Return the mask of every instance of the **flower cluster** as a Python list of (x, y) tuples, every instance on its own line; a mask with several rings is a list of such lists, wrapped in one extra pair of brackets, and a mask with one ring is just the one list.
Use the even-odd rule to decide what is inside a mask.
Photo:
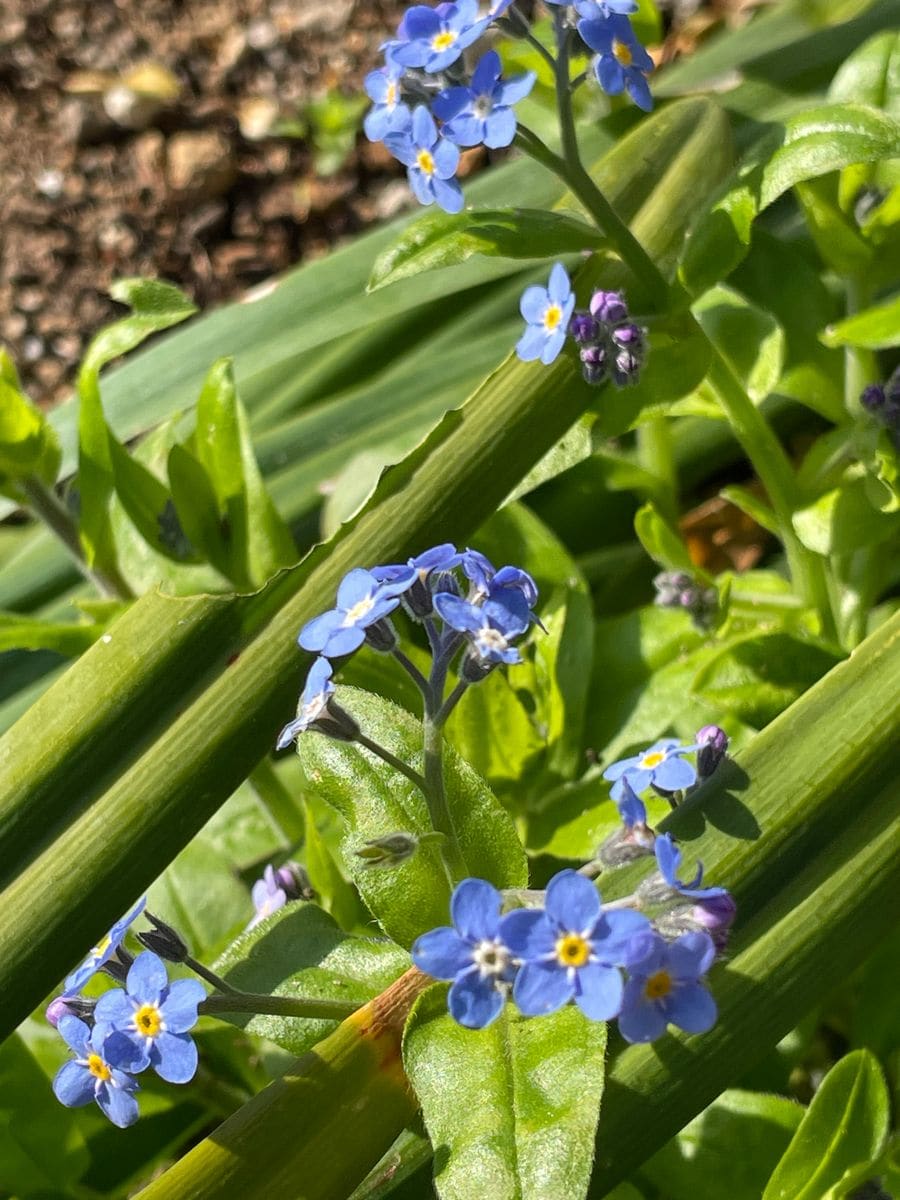
[(466, 878), (454, 891), (451, 901), (452, 926), (438, 928), (419, 937), (411, 950), (418, 969), (449, 983), (448, 1009), (458, 1024), (480, 1030), (497, 1019), (509, 998), (524, 1016), (550, 1015), (572, 1001), (590, 1020), (618, 1020), (621, 1033), (630, 1042), (654, 1041), (671, 1023), (690, 1033), (706, 1032), (716, 1021), (716, 1004), (702, 980), (717, 955), (715, 943), (707, 932), (695, 928), (667, 941), (645, 914), (633, 908), (604, 905), (594, 884), (574, 870), (563, 870), (549, 881), (542, 907), (517, 908), (502, 915), (503, 896), (485, 880)]
[[(150, 949), (133, 957), (121, 946), (130, 925), (144, 908), (143, 899), (128, 916), (116, 923), (102, 943), (93, 949), (83, 964), (66, 980), (65, 991), (47, 1008), (47, 1017), (75, 1055), (59, 1069), (52, 1084), (55, 1095), (66, 1107), (79, 1107), (94, 1101), (113, 1123), (123, 1129), (137, 1121), (139, 1113), (135, 1093), (140, 1088), (135, 1076), (150, 1068), (169, 1083), (186, 1083), (194, 1077), (198, 1060), (196, 1046), (189, 1033), (198, 1020), (198, 1005), (207, 996), (204, 988), (197, 980), (181, 979), (170, 983), (164, 961)], [(75, 993), (101, 969), (125, 986), (109, 989), (95, 1001)]]
[[(301, 648), (320, 654), (311, 667), (298, 707), (298, 716), (281, 730), (276, 748), (284, 748), (309, 729), (352, 741), (360, 732), (353, 719), (335, 703), (332, 658), (342, 658), (366, 644), (379, 651), (400, 655), (392, 614), (401, 607), (416, 621), (424, 623), (436, 666), (443, 672), (461, 650), (458, 672), (462, 684), (477, 683), (498, 666), (522, 662), (516, 642), (538, 620), (533, 610), (538, 595), (535, 581), (526, 571), (512, 565), (498, 569), (478, 550), (459, 551), (447, 542), (400, 563), (352, 569), (338, 587), (336, 607), (306, 623), (297, 638)], [(419, 675), (416, 683), (427, 682)]]
[(292, 861), (277, 869), (270, 863), (264, 869), (263, 876), (254, 883), (251, 890), (251, 896), (255, 912), (246, 929), (253, 928), (268, 916), (284, 907), (289, 900), (309, 900), (314, 898), (315, 894), (306, 871), (300, 864)]
[(653, 581), (656, 590), (655, 605), (664, 608), (681, 609), (689, 614), (695, 627), (702, 632), (708, 631), (713, 625), (719, 612), (719, 597), (715, 587), (708, 587), (686, 571), (675, 570), (660, 572)]
[[(463, 62), (464, 55), (509, 8), (512, 0), (496, 0), (482, 13), (478, 0), (457, 0), (431, 6), (415, 4), (404, 13), (394, 37), (383, 43), (384, 65), (368, 74), (363, 85), (373, 104), (364, 121), (364, 132), (371, 141), (383, 141), (390, 153), (406, 166), (411, 189), (422, 205), (436, 204), (449, 213), (460, 212), (464, 198), (456, 176), (462, 148), (482, 145), (494, 149), (511, 146), (518, 126), (513, 106), (528, 95), (537, 79), (533, 70), (504, 80), (499, 55), (492, 49), (481, 55), (468, 79)], [(595, 52), (594, 73), (602, 89), (612, 96), (626, 91), (645, 110), (653, 106), (645, 75), (654, 65), (635, 36), (628, 17), (637, 7), (633, 0), (575, 0), (574, 11), (559, 23), (564, 37), (574, 23), (586, 46)], [(559, 10), (573, 8), (560, 0), (547, 0)]]
[(645, 330), (631, 319), (624, 296), (618, 292), (598, 290), (593, 293), (588, 310), (575, 310), (575, 298), (567, 271), (557, 262), (551, 270), (548, 286), (532, 285), (525, 290), (520, 301), (520, 311), (527, 324), (526, 329), (516, 346), (516, 354), (524, 361), (539, 360), (546, 365), (552, 363), (562, 350), (567, 335), (578, 345), (584, 379), (591, 384), (600, 384), (610, 377), (616, 386), (623, 387), (637, 382), (646, 354)]

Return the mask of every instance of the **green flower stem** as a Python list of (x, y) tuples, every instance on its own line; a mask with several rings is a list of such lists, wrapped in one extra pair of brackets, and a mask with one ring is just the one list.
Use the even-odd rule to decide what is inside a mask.
[(597, 187), (584, 167), (580, 156), (574, 118), (569, 75), (568, 31), (565, 25), (565, 14), (560, 8), (554, 8), (553, 14), (558, 50), (555, 66), (556, 82), (555, 92), (565, 174), (564, 180), (587, 209), (599, 229), (611, 242), (625, 263), (655, 296), (659, 312), (664, 310), (669, 292), (669, 285), (655, 264)]
[(656, 498), (663, 515), (672, 522), (677, 521), (678, 511), (678, 481), (670, 421), (663, 416), (653, 418), (639, 425), (637, 431), (637, 446), (640, 465), (659, 480), (659, 487)]
[[(878, 380), (877, 363), (873, 352), (864, 348), (847, 345), (845, 349), (845, 404), (851, 415), (857, 416), (861, 414), (860, 396), (866, 386)], [(867, 280), (856, 277), (845, 279), (845, 298), (846, 316), (851, 316), (864, 309), (872, 302), (872, 288)]]
[(792, 515), (800, 503), (794, 474), (783, 447), (719, 351), (711, 344), (712, 354), (708, 376), (708, 381), (728, 418), (735, 436), (744, 450), (765, 488), (779, 523), (780, 532), (793, 581), (804, 600), (819, 612), (823, 637), (837, 641), (837, 632), (823, 560), (800, 543), (793, 529)]
[(534, 48), (555, 73), (556, 61), (551, 53), (533, 34), (528, 20), (512, 6), (505, 15), (511, 24), (515, 25), (519, 35)]
[(460, 848), (457, 835), (447, 803), (444, 784), (442, 755), (443, 747), (442, 729), (434, 715), (426, 711), (423, 723), (423, 741), (425, 772), (425, 795), (433, 827), (438, 832), (444, 835), (445, 841), (440, 848), (452, 883), (457, 883), (469, 874), (467, 867)]
[(212, 1016), (222, 1013), (243, 1013), (266, 1014), (311, 1019), (323, 1019), (344, 1020), (362, 1006), (359, 1002), (324, 999), (310, 999), (232, 991), (227, 994), (210, 996), (199, 1005), (200, 1014)]
[(398, 646), (395, 646), (391, 652), (396, 661), (404, 668), (424, 697), (428, 698), (431, 691), (431, 686), (429, 682), (418, 668)]
[(439, 727), (443, 727), (455, 707), (470, 685), (466, 680), (460, 679), (448, 697), (441, 706), (434, 719), (435, 723)]
[(234, 987), (203, 964), (189, 955), (183, 959), (184, 964), (219, 991), (231, 995), (241, 995), (240, 990)]
[(35, 476), (29, 476), (20, 483), (30, 508), (49, 528), (61, 543), (83, 576), (99, 590), (103, 596), (121, 599), (132, 599), (134, 594), (130, 587), (117, 570), (104, 570), (87, 565), (76, 525), (67, 509), (60, 501), (54, 492)]
[(250, 774), (249, 782), (273, 822), (283, 834), (285, 842), (292, 846), (301, 846), (305, 837), (305, 822), (303, 814), (294, 797), (283, 783), (269, 758), (264, 758)]
[(427, 797), (429, 792), (425, 777), (378, 743), (359, 732), (353, 740), (368, 749), (406, 777)]

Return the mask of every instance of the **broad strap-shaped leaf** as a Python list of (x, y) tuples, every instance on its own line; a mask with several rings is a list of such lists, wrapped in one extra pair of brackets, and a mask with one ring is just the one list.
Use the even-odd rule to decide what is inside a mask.
[(842, 321), (828, 327), (821, 333), (821, 340), (827, 347), (852, 346), (873, 349), (886, 349), (900, 346), (900, 294), (887, 301), (856, 313)]
[(755, 403), (759, 403), (774, 391), (782, 372), (786, 346), (784, 330), (770, 313), (749, 302), (732, 288), (720, 285), (711, 289), (695, 302), (693, 310), (698, 322), (741, 381), (747, 393)]
[(890, 1100), (884, 1075), (875, 1057), (868, 1050), (856, 1050), (845, 1056), (831, 1069), (813, 1098), (810, 1107), (766, 1187), (762, 1200), (819, 1200), (828, 1189), (839, 1183), (845, 1172), (862, 1164), (874, 1164), (882, 1150), (890, 1125)]
[[(425, 844), (409, 859), (388, 870), (370, 869), (353, 853), (366, 841), (400, 831), (418, 835), (431, 829), (425, 798), (411, 781), (363, 747), (307, 732), (298, 739), (298, 755), (314, 790), (338, 811), (345, 823), (344, 864), (369, 908), (389, 936), (406, 947), (424, 931), (448, 923), (450, 888), (438, 846)], [(444, 747), (446, 801), (470, 876), (485, 878), (498, 887), (519, 887), (527, 884), (527, 864), (513, 822), (487, 786), (450, 745)], [(422, 728), (419, 720), (385, 699), (353, 688), (339, 687), (337, 701), (355, 717), (363, 733), (415, 769), (422, 771)]]
[(578, 1009), (570, 1005), (547, 1017), (528, 1019), (516, 1016), (510, 1005), (493, 1025), (477, 1032), (458, 1025), (446, 1012), (445, 987), (426, 993), (413, 1010), (404, 1037), (404, 1065), (423, 1109), (423, 1117), (436, 1152), (435, 1183), (441, 1200), (567, 1200), (578, 1200), (586, 1194), (593, 1155), (595, 1133), (604, 1085), (605, 1023), (589, 1021)]
[(367, 290), (372, 291), (424, 272), (462, 263), (474, 255), (520, 259), (546, 258), (596, 249), (603, 244), (604, 238), (595, 228), (572, 216), (535, 209), (510, 208), (506, 209), (470, 209), (458, 214), (430, 213), (420, 218), (405, 230), (402, 236), (375, 261)]
[(804, 180), (816, 178), (855, 163), (876, 161), (900, 152), (900, 124), (881, 111), (861, 104), (821, 105), (786, 119), (783, 126), (764, 134), (735, 172), (734, 178), (693, 229), (679, 266), (679, 278), (695, 296), (729, 274), (747, 254), (754, 219), (783, 193)]
[[(316, 904), (298, 902), (289, 904), (238, 937), (215, 963), (215, 970), (240, 990), (295, 998), (365, 1003), (383, 991), (410, 966), (409, 954), (390, 941), (348, 935)], [(335, 1021), (259, 1014), (222, 1013), (222, 1017), (299, 1055), (303, 1054), (335, 1028)]]

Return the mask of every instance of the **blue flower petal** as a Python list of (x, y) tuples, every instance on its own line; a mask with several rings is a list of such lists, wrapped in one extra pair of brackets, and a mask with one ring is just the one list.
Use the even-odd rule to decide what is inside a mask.
[(427, 108), (423, 105), (418, 105), (413, 112), (412, 135), (415, 142), (420, 148), (431, 148), (434, 144), (438, 137), (437, 130), (434, 120)]
[(137, 956), (129, 969), (126, 982), (127, 990), (130, 996), (141, 1003), (157, 1003), (168, 982), (168, 974), (164, 963), (156, 954), (149, 950), (145, 950)]
[(164, 1031), (155, 1039), (150, 1054), (151, 1064), (158, 1075), (168, 1082), (178, 1084), (186, 1083), (191, 1080), (196, 1072), (198, 1061), (197, 1047), (191, 1037), (185, 1033), (176, 1034)]
[(625, 76), (622, 67), (611, 54), (604, 54), (598, 60), (596, 66), (596, 76), (603, 91), (610, 95), (618, 95), (624, 90)]
[(517, 343), (515, 348), (517, 356), (524, 361), (531, 361), (541, 358), (546, 342), (546, 336), (542, 328), (536, 325), (530, 325), (523, 334)]
[(455, 214), (461, 211), (464, 206), (464, 197), (460, 186), (455, 178), (443, 179), (436, 176), (433, 179), (433, 187), (434, 197), (439, 206), (445, 211), (451, 214)]
[(197, 1007), (206, 997), (206, 991), (199, 981), (191, 979), (182, 979), (174, 982), (169, 989), (169, 993), (162, 1006), (162, 1010), (167, 1030), (173, 1033), (183, 1033), (190, 1029), (197, 1023), (198, 1017)]
[(707, 972), (715, 959), (715, 946), (710, 936), (701, 930), (684, 934), (669, 946), (668, 951), (669, 967), (675, 978), (693, 980)]
[(501, 62), (499, 54), (494, 50), (489, 50), (481, 57), (472, 74), (470, 86), (470, 91), (476, 95), (491, 94), (501, 74)]
[(589, 962), (577, 970), (574, 1000), (578, 1007), (592, 1020), (609, 1020), (617, 1016), (621, 1008), (623, 993), (623, 982), (621, 974), (617, 969), (593, 962)]
[(323, 648), (323, 653), (330, 657), (340, 657), (355, 652), (365, 641), (364, 629), (360, 626), (338, 627), (329, 636)]
[(542, 351), (540, 356), (541, 360), (544, 365), (550, 365), (559, 355), (564, 345), (565, 337), (566, 322), (563, 322), (558, 329), (547, 337)]
[(704, 986), (698, 983), (687, 983), (676, 987), (667, 999), (666, 1012), (669, 1021), (688, 1033), (697, 1034), (706, 1032), (713, 1027), (717, 1018), (717, 1008), (714, 998)]
[(437, 11), (425, 5), (415, 5), (406, 11), (403, 20), (403, 27), (404, 35), (411, 41), (420, 39), (429, 40), (441, 31), (441, 21)]
[(393, 156), (405, 166), (410, 167), (414, 165), (416, 160), (416, 149), (409, 133), (404, 132), (386, 134), (383, 139), (385, 146)]
[(81, 1057), (85, 1057), (90, 1052), (89, 1047), (91, 1032), (90, 1028), (84, 1021), (72, 1014), (66, 1014), (58, 1020), (57, 1031), (62, 1036), (68, 1047)]
[(522, 1013), (527, 1016), (545, 1015), (556, 1011), (569, 1001), (574, 991), (574, 984), (570, 983), (565, 969), (550, 965), (546, 966), (533, 962), (526, 962), (518, 972), (513, 989), (513, 999)]
[[(443, 122), (449, 121), (460, 113), (466, 106), (470, 99), (470, 90), (465, 87), (453, 87), (442, 90), (431, 102), (432, 112)], [(446, 134), (446, 128), (442, 131)]]
[(505, 107), (517, 103), (531, 92), (536, 80), (536, 74), (533, 70), (501, 83), (495, 93), (495, 104)]
[(98, 1105), (113, 1124), (120, 1128), (126, 1128), (137, 1121), (139, 1113), (137, 1102), (131, 1093), (122, 1088), (104, 1084), (98, 1091), (96, 1097)]
[(322, 651), (332, 633), (342, 625), (344, 614), (336, 608), (311, 619), (303, 626), (298, 637), (298, 642), (302, 649), (318, 652)]
[(680, 757), (673, 756), (666, 759), (655, 768), (653, 782), (658, 786), (666, 790), (674, 791), (692, 786), (696, 782), (697, 776), (694, 766)]
[(485, 880), (474, 878), (469, 878), (462, 881), (455, 889), (451, 899), (451, 914), (454, 925), (464, 939), (474, 942), (498, 937), (500, 913), (502, 898), (496, 888)]
[(52, 1083), (52, 1089), (57, 1099), (67, 1107), (78, 1107), (91, 1102), (94, 1098), (94, 1088), (95, 1078), (85, 1066), (70, 1060), (61, 1066)]
[(119, 1027), (130, 1024), (134, 1015), (135, 1007), (129, 999), (124, 989), (120, 988), (115, 988), (107, 991), (98, 999), (94, 1012), (95, 1020), (108, 1023), (111, 1027)]
[(459, 145), (465, 147), (478, 145), (484, 140), (485, 126), (484, 120), (468, 114), (461, 114), (444, 126), (442, 132), (446, 138)]
[(433, 601), (435, 609), (444, 621), (452, 628), (458, 631), (474, 633), (481, 629), (484, 623), (480, 610), (475, 606), (460, 598), (449, 593), (436, 593)]
[(621, 1012), (618, 1019), (619, 1030), (626, 1041), (633, 1043), (644, 1043), (653, 1041), (665, 1032), (667, 1023), (666, 1018), (660, 1007), (654, 1002), (646, 1000), (643, 993), (643, 980), (630, 979), (625, 987)]
[(117, 1070), (134, 1074), (146, 1069), (150, 1061), (146, 1039), (134, 1032), (130, 1033), (120, 1030), (113, 1030), (103, 1038), (102, 1045), (97, 1048), (106, 1063)]
[(543, 959), (553, 955), (556, 936), (542, 909), (523, 909), (515, 909), (501, 918), (500, 927), (500, 938), (515, 956), (526, 960)]
[(531, 325), (538, 325), (542, 322), (544, 312), (549, 302), (547, 289), (538, 285), (530, 285), (523, 293), (520, 300), (520, 312), (523, 318)]
[(452, 980), (461, 972), (472, 967), (472, 946), (461, 938), (455, 930), (449, 927), (441, 927), (422, 935), (416, 940), (411, 949), (412, 960), (419, 969), (437, 979)]
[(630, 910), (618, 910), (605, 913), (597, 928), (598, 937), (594, 941), (595, 953), (600, 961), (607, 964), (629, 967), (638, 962), (643, 963), (654, 946), (656, 937), (650, 922), (643, 914)]
[(564, 266), (560, 263), (555, 263), (550, 274), (548, 292), (550, 298), (554, 303), (565, 305), (571, 293), (571, 287), (569, 277)]
[(560, 930), (582, 933), (587, 933), (592, 930), (601, 913), (601, 895), (590, 881), (572, 869), (559, 872), (551, 879), (546, 890), (546, 912), (553, 925)]
[(641, 756), (633, 756), (628, 758), (612, 763), (602, 772), (602, 778), (608, 781), (616, 781), (626, 772), (637, 766)]
[(354, 568), (344, 576), (338, 588), (336, 608), (347, 611), (371, 595), (377, 587), (377, 582), (368, 570), (361, 568)]
[(505, 996), (496, 986), (492, 977), (482, 977), (476, 968), (459, 976), (451, 986), (448, 996), (448, 1008), (455, 1021), (468, 1028), (479, 1029), (488, 1026), (499, 1016), (504, 1006)]
[(458, 147), (445, 138), (441, 138), (435, 148), (433, 154), (435, 174), (439, 180), (449, 180), (454, 174), (459, 164), (460, 153)]
[(509, 146), (514, 140), (516, 128), (516, 118), (512, 108), (497, 108), (487, 116), (484, 122), (484, 133), (481, 139), (488, 148), (503, 148)]

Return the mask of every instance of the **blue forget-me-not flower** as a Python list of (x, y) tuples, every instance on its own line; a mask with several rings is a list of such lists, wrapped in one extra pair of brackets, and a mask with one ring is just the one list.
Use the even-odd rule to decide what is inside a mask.
[(334, 695), (335, 687), (331, 680), (333, 668), (331, 663), (323, 657), (319, 657), (315, 661), (309, 671), (304, 689), (299, 702), (297, 717), (282, 729), (277, 740), (276, 749), (284, 749), (301, 733), (306, 731), (326, 714), (330, 698)]
[(63, 1015), (58, 1022), (58, 1030), (76, 1057), (62, 1065), (51, 1084), (57, 1099), (66, 1107), (80, 1107), (94, 1101), (111, 1121), (120, 1128), (128, 1127), (138, 1119), (138, 1106), (133, 1094), (138, 1088), (138, 1084), (124, 1067), (133, 1061), (134, 1051), (129, 1039), (121, 1033), (111, 1032), (108, 1025), (97, 1024), (92, 1028), (75, 1015)]
[(418, 105), (413, 113), (411, 128), (407, 131), (387, 134), (383, 141), (390, 152), (407, 167), (408, 178), (412, 191), (422, 205), (435, 203), (447, 213), (461, 212), (464, 201), (462, 191), (455, 175), (459, 162), (460, 152), (458, 147), (440, 134), (432, 116), (424, 105)]
[(516, 346), (516, 352), (519, 358), (525, 361), (539, 360), (547, 366), (556, 359), (563, 348), (569, 323), (575, 304), (575, 299), (567, 272), (561, 264), (556, 263), (551, 270), (548, 287), (533, 285), (526, 289), (520, 300), (520, 311), (528, 326)]
[(432, 111), (443, 123), (441, 131), (445, 137), (462, 146), (474, 146), (482, 143), (489, 148), (509, 147), (515, 135), (516, 120), (512, 105), (525, 97), (531, 91), (537, 76), (531, 71), (504, 82), (501, 78), (501, 63), (499, 53), (490, 49), (478, 62), (469, 85), (449, 88), (440, 93), (432, 103)]
[(689, 1033), (707, 1032), (716, 1022), (717, 1007), (711, 994), (699, 980), (707, 972), (715, 957), (715, 945), (707, 933), (697, 931), (683, 934), (670, 944), (656, 934), (645, 956), (630, 966), (630, 977), (625, 987), (618, 1028), (628, 1042), (649, 1042), (662, 1035), (670, 1022)]
[(624, 16), (635, 13), (639, 7), (636, 0), (575, 0), (574, 6), (579, 16), (587, 20), (606, 20), (615, 15)]
[(390, 614), (399, 604), (399, 594), (407, 586), (406, 582), (381, 582), (366, 569), (354, 568), (344, 578), (338, 588), (336, 608), (314, 618), (305, 625), (299, 634), (298, 641), (303, 649), (318, 652), (329, 658), (342, 656), (356, 651), (365, 640), (365, 629)]
[(98, 999), (94, 1018), (131, 1040), (137, 1055), (133, 1070), (141, 1070), (151, 1065), (160, 1077), (172, 1083), (186, 1083), (195, 1075), (198, 1061), (196, 1045), (188, 1033), (198, 1020), (197, 1006), (207, 995), (199, 980), (182, 979), (169, 983), (165, 964), (154, 952), (145, 951), (137, 956), (129, 969), (125, 988), (111, 989)]
[(514, 664), (521, 662), (520, 654), (512, 644), (512, 639), (524, 633), (528, 627), (528, 619), (511, 607), (497, 600), (488, 600), (478, 606), (449, 593), (438, 593), (434, 598), (434, 606), (441, 617), (451, 628), (464, 633), (478, 657), (485, 662)]
[(81, 965), (67, 977), (64, 984), (63, 997), (76, 994), (115, 954), (125, 937), (131, 924), (143, 911), (146, 901), (143, 896), (128, 914), (115, 923), (104, 938), (94, 947)]
[(617, 95), (626, 90), (638, 107), (646, 111), (652, 110), (653, 101), (645, 73), (654, 69), (653, 61), (636, 37), (627, 16), (611, 15), (604, 19), (583, 19), (578, 22), (578, 30), (585, 43), (598, 54), (595, 64), (595, 73), (602, 90), (610, 95)]
[(697, 778), (695, 767), (684, 760), (682, 756), (697, 749), (696, 745), (682, 746), (673, 739), (662, 739), (640, 754), (613, 763), (603, 771), (603, 778), (614, 783), (610, 796), (618, 803), (624, 791), (619, 781), (625, 776), (634, 791), (640, 793), (652, 785), (666, 791), (675, 791), (692, 786)]
[(403, 132), (411, 126), (412, 116), (408, 105), (401, 100), (399, 82), (403, 72), (401, 67), (388, 62), (385, 67), (371, 72), (365, 77), (364, 84), (366, 93), (373, 102), (373, 106), (364, 119), (363, 125), (366, 136), (370, 141), (380, 141), (389, 133)]
[(455, 1021), (469, 1028), (484, 1028), (498, 1017), (504, 1006), (508, 985), (514, 974), (512, 957), (502, 938), (500, 911), (502, 899), (500, 893), (487, 881), (469, 877), (456, 886), (451, 899), (452, 927), (441, 927), (420, 936), (412, 947), (412, 958), (418, 968), (438, 979), (453, 981), (448, 996), (448, 1008)]
[(592, 1020), (607, 1020), (618, 1015), (623, 995), (623, 980), (619, 968), (645, 956), (651, 935), (649, 920), (633, 910), (603, 911), (599, 892), (590, 881), (572, 869), (559, 872), (547, 885), (545, 910), (520, 909), (506, 915), (501, 924), (501, 936), (522, 964), (514, 983), (513, 997), (522, 1014), (535, 1016), (554, 1012), (571, 1000)]
[(703, 876), (703, 864), (698, 862), (695, 878), (686, 885), (680, 881), (677, 874), (681, 864), (682, 854), (670, 834), (666, 833), (657, 836), (654, 846), (654, 850), (660, 875), (671, 890), (683, 896), (699, 900), (727, 895), (727, 889), (721, 887), (701, 888)]
[(490, 23), (490, 16), (480, 18), (478, 0), (458, 0), (458, 3), (443, 3), (434, 8), (417, 4), (406, 11), (398, 31), (399, 41), (388, 43), (389, 56), (392, 61), (405, 67), (423, 69), (427, 72), (443, 71), (457, 60), (465, 49), (481, 35)]

